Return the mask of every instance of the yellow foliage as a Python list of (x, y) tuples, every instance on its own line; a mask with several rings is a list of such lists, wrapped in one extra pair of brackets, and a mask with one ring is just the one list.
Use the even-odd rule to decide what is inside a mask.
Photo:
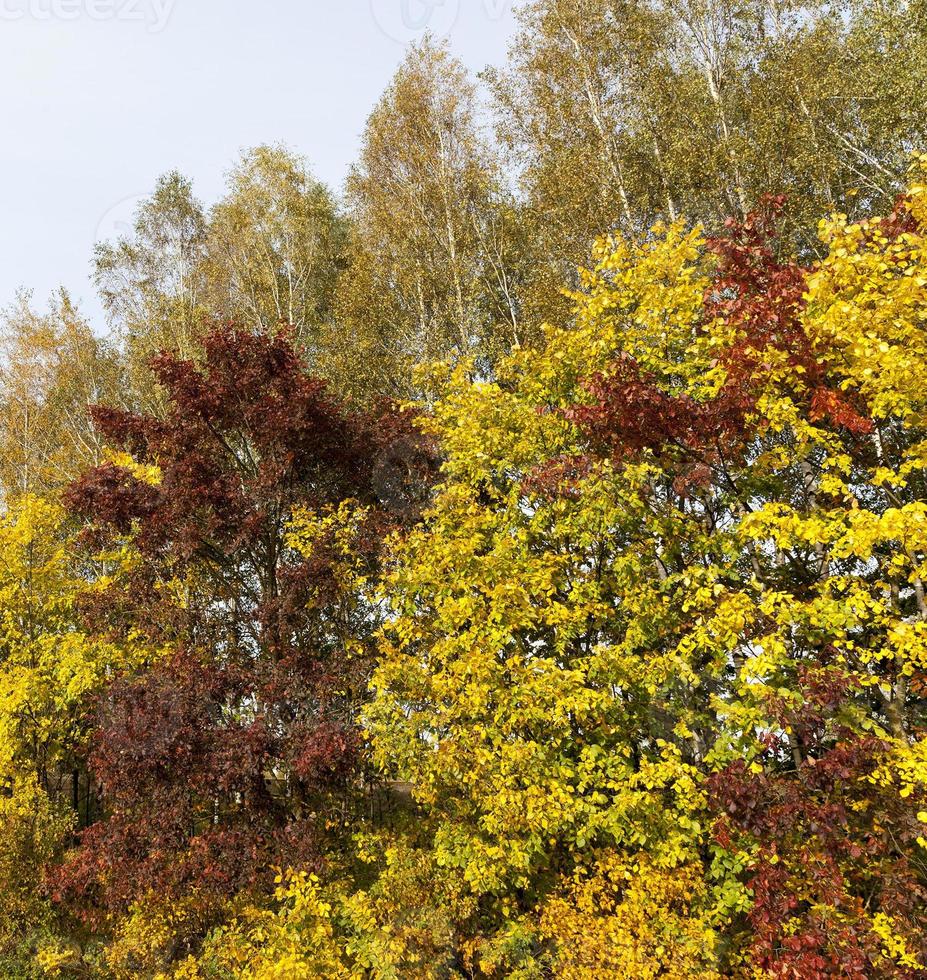
[(552, 974), (560, 980), (613, 980), (663, 978), (667, 980), (710, 980), (722, 977), (715, 967), (718, 935), (709, 923), (705, 903), (706, 897), (701, 867), (687, 866), (667, 871), (656, 868), (645, 858), (639, 862), (612, 854), (601, 857), (590, 870), (580, 869), (556, 896), (546, 902), (540, 912), (539, 934), (552, 948), (550, 959)]
[[(428, 429), (444, 448), (443, 478), (423, 523), (400, 544), (384, 594), (391, 607), (366, 716), (374, 759), (391, 775), (408, 782), (428, 815), (434, 862), (463, 880), (487, 917), (472, 961), (487, 975), (531, 976), (538, 968), (530, 915), (506, 905), (507, 896), (537, 896), (555, 861), (579, 867), (572, 889), (546, 904), (541, 932), (557, 939), (562, 976), (704, 976), (753, 967), (732, 940), (718, 964), (711, 960), (714, 936), (737, 931), (754, 900), (746, 884), (760, 859), (758, 839), (717, 847), (707, 780), (734, 765), (749, 777), (788, 780), (813, 759), (789, 719), (820, 714), (813, 753), (871, 738), (881, 748), (872, 781), (912, 802), (927, 790), (921, 700), (927, 689), (927, 393), (927, 158), (920, 158), (907, 204), (893, 217), (853, 225), (838, 215), (821, 228), (830, 253), (807, 275), (805, 304), (774, 311), (794, 330), (794, 339), (757, 326), (708, 304), (713, 266), (701, 234), (678, 225), (656, 228), (644, 244), (604, 240), (582, 285), (572, 326), (548, 332), (544, 350), (514, 352), (488, 382), (464, 365), (436, 372)], [(613, 454), (582, 426), (582, 407), (602, 409), (592, 380), (618, 365), (633, 365), (642, 390), (690, 413), (694, 425)], [(739, 433), (697, 435), (696, 413), (711, 410), (729, 385), (750, 391)], [(860, 913), (855, 929), (880, 941), (897, 964), (914, 955), (883, 923)], [(810, 883), (804, 897), (818, 916), (827, 905)], [(838, 873), (864, 883), (867, 873), (848, 862)], [(638, 421), (617, 414), (617, 440)], [(593, 854), (613, 853), (614, 864), (593, 869)]]
[(179, 950), (195, 943), (218, 910), (194, 894), (181, 900), (168, 900), (153, 891), (142, 900), (133, 904), (126, 914), (117, 920), (112, 938), (106, 946), (103, 956), (107, 980), (133, 980), (140, 976), (148, 976), (158, 980), (181, 977), (197, 977), (196, 972), (190, 973), (196, 963), (185, 959), (178, 966), (175, 962)]
[[(48, 772), (59, 762), (65, 763), (85, 736), (85, 710), (95, 692), (119, 671), (144, 661), (148, 652), (134, 639), (120, 646), (90, 637), (82, 629), (77, 605), (81, 595), (96, 586), (88, 580), (87, 567), (78, 554), (63, 510), (58, 504), (30, 495), (16, 502), (0, 520), (0, 548), (5, 558), (0, 574), (0, 776), (8, 777), (22, 767)], [(117, 555), (101, 573), (116, 570), (125, 557)]]
[(240, 980), (346, 980), (363, 975), (352, 971), (345, 963), (341, 944), (336, 936), (332, 903), (326, 896), (317, 877), (308, 873), (292, 871), (279, 877), (275, 897), (275, 908), (246, 908), (231, 926), (217, 931), (209, 940), (201, 958), (206, 973), (215, 972), (222, 976), (232, 976)]
[(5, 785), (0, 793), (0, 950), (10, 943), (23, 937), (46, 922), (50, 912), (42, 890), (44, 868), (62, 848), (71, 825), (71, 817), (52, 803), (31, 774), (21, 773), (11, 778), (7, 773)]
[(919, 156), (911, 172), (910, 213), (920, 224), (899, 234), (889, 233), (885, 217), (852, 224), (841, 214), (821, 223), (820, 234), (830, 253), (809, 279), (806, 324), (810, 336), (839, 363), (845, 386), (858, 388), (868, 403), (874, 418), (882, 420), (895, 416), (904, 420), (919, 421), (927, 404), (927, 395), (923, 383), (923, 366), (927, 358), (927, 237), (924, 232), (927, 195), (923, 179), (927, 171), (927, 156)]

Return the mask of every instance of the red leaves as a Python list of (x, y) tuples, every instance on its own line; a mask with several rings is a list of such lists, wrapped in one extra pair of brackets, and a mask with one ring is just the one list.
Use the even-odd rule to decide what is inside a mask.
[(911, 197), (907, 194), (901, 194), (896, 198), (893, 209), (890, 215), (880, 220), (878, 224), (878, 231), (893, 241), (903, 234), (917, 233), (919, 227), (917, 219), (911, 209)]
[(123, 410), (101, 405), (94, 405), (89, 408), (90, 417), (98, 431), (102, 433), (115, 445), (123, 446), (130, 452), (138, 456), (144, 454), (155, 420), (144, 418)]
[(127, 471), (110, 463), (106, 463), (86, 474), (64, 493), (64, 502), (75, 513), (80, 515), (106, 514), (108, 523), (120, 534), (128, 533), (135, 522), (151, 518), (155, 513), (160, 500), (160, 494), (155, 488), (140, 481)]
[(536, 494), (546, 499), (553, 499), (559, 496), (576, 499), (581, 491), (581, 481), (589, 475), (591, 468), (591, 461), (588, 456), (566, 455), (559, 455), (528, 473), (522, 484), (523, 490), (529, 494)]
[[(178, 651), (173, 659), (112, 685), (101, 708), (91, 766), (109, 816), (86, 833), (80, 851), (58, 876), (59, 891), (79, 903), (82, 896), (105, 908), (121, 907), (152, 887), (171, 893), (202, 887), (227, 895), (266, 873), (271, 866), (316, 861), (327, 812), (344, 810), (358, 762), (357, 713), (371, 661), (358, 653), (376, 626), (376, 611), (359, 595), (350, 595), (334, 570), (340, 556), (323, 540), (308, 559), (288, 546), (288, 522), (296, 508), (335, 508), (348, 497), (369, 508), (353, 548), (374, 575), (386, 530), (413, 519), (434, 467), (433, 455), (408, 416), (384, 407), (378, 416), (362, 413), (332, 397), (321, 380), (310, 377), (289, 341), (225, 328), (207, 338), (200, 363), (161, 354), (152, 365), (168, 399), (164, 419), (97, 408), (95, 418), (104, 436), (160, 469), (161, 483), (154, 487), (113, 464), (89, 472), (68, 491), (68, 502), (98, 537), (131, 533), (142, 562), (93, 612), (102, 631), (123, 632), (132, 626)], [(181, 580), (186, 601), (170, 603)]]
[(565, 414), (599, 446), (608, 448), (616, 458), (632, 457), (644, 449), (659, 451), (667, 445), (675, 445), (685, 450), (696, 451), (712, 446), (720, 439), (734, 436), (741, 430), (750, 402), (732, 389), (709, 403), (698, 403), (687, 395), (671, 396), (662, 391), (653, 376), (642, 375), (636, 361), (625, 355), (611, 365), (607, 372), (595, 375), (583, 385), (594, 398), (593, 404), (573, 406)]
[(873, 768), (883, 749), (875, 740), (855, 740), (804, 763), (796, 776), (751, 774), (741, 762), (731, 766), (710, 780), (709, 794), (723, 814), (716, 822), (715, 840), (726, 849), (737, 850), (749, 841), (759, 843), (759, 853), (744, 880), (754, 899), (748, 918), (750, 962), (775, 978), (908, 977), (915, 975), (879, 957), (881, 943), (872, 931), (862, 898), (895, 917), (914, 936), (924, 936), (924, 894), (916, 871), (892, 838), (898, 829), (899, 809), (888, 793), (874, 800), (872, 789), (860, 779)]
[(787, 351), (794, 344), (796, 354), (804, 354), (801, 331), (797, 319), (804, 302), (805, 270), (792, 260), (779, 262), (772, 247), (776, 237), (776, 222), (784, 203), (782, 197), (765, 197), (759, 211), (750, 214), (742, 223), (729, 218), (726, 224), (727, 235), (709, 239), (708, 248), (717, 258), (716, 277), (706, 298), (707, 316), (721, 318), (745, 329), (751, 341), (763, 341), (754, 345), (756, 350), (768, 344)]
[[(800, 319), (806, 287), (806, 271), (792, 260), (780, 261), (773, 251), (777, 219), (784, 202), (781, 197), (767, 197), (760, 210), (741, 223), (729, 220), (726, 224), (729, 235), (709, 240), (708, 246), (718, 259), (717, 277), (706, 299), (708, 315), (722, 318), (745, 331), (745, 339), (727, 352), (722, 361), (729, 374), (728, 385), (742, 383), (761, 370), (762, 350), (770, 348), (785, 352), (792, 366), (800, 370), (805, 385), (812, 393), (809, 416), (815, 422), (825, 419), (855, 435), (864, 435), (872, 431), (872, 422), (853, 406), (851, 399), (828, 385), (826, 360), (814, 349), (803, 328)], [(796, 400), (803, 401), (807, 397), (796, 390)]]
[(206, 666), (193, 654), (185, 653), (135, 679), (115, 682), (101, 708), (90, 764), (111, 811), (107, 819), (85, 832), (81, 849), (56, 875), (57, 890), (79, 904), (89, 882), (97, 881), (93, 902), (106, 909), (125, 904), (152, 885), (162, 890), (182, 889), (204, 874), (201, 861), (206, 850), (215, 873), (207, 886), (233, 889), (256, 870), (248, 867), (245, 844), (265, 849), (264, 837), (278, 821), (264, 783), (274, 741), (258, 719), (237, 718), (228, 710), (249, 688), (245, 672)]
[(875, 737), (862, 737), (841, 729), (836, 720), (848, 697), (847, 678), (837, 670), (820, 669), (802, 672), (802, 700), (796, 709), (777, 703), (782, 735), (766, 738), (765, 771), (754, 773), (740, 760), (710, 778), (708, 789), (716, 814), (714, 841), (731, 851), (758, 846), (759, 854), (744, 879), (754, 898), (749, 918), (750, 961), (776, 978), (889, 977), (914, 976), (880, 957), (881, 942), (872, 932), (869, 914), (877, 908), (894, 917), (911, 939), (910, 948), (921, 956), (925, 953), (925, 894), (917, 869), (910, 860), (918, 830), (909, 801), (900, 800), (894, 787), (882, 789), (867, 779), (885, 758), (888, 746)]
[(793, 380), (786, 391), (816, 423), (825, 420), (857, 437), (872, 432), (872, 423), (853, 402), (853, 397), (837, 390), (828, 378), (826, 361), (813, 348), (801, 322), (807, 271), (792, 260), (779, 260), (773, 248), (776, 220), (783, 203), (780, 198), (767, 198), (761, 210), (741, 222), (727, 221), (727, 235), (709, 240), (708, 248), (718, 259), (712, 284), (705, 297), (704, 314), (709, 320), (721, 319), (735, 329), (737, 340), (717, 354), (727, 379), (718, 394), (710, 400), (698, 401), (685, 393), (673, 393), (674, 380), (644, 373), (633, 358), (623, 353), (604, 371), (592, 375), (583, 385), (591, 400), (568, 409), (565, 413), (591, 441), (594, 448), (619, 460), (632, 459), (646, 449), (662, 457), (669, 450), (681, 451), (682, 468), (675, 478), (680, 492), (704, 481), (705, 471), (723, 455), (729, 460), (738, 458), (763, 424), (756, 412), (758, 399), (766, 389), (772, 352), (794, 369)]
[(314, 729), (307, 729), (294, 733), (293, 743), (294, 755), (292, 766), (294, 773), (301, 779), (313, 784), (323, 783), (330, 780), (340, 781), (346, 778), (355, 764), (359, 746), (358, 732), (332, 720), (320, 722)]
[(818, 387), (814, 393), (810, 409), (809, 416), (812, 421), (817, 422), (828, 417), (834, 425), (842, 427), (854, 435), (867, 435), (872, 433), (874, 426), (871, 418), (867, 418), (856, 411), (849, 401), (837, 391), (823, 387)]
[[(312, 496), (321, 502), (346, 496), (372, 497), (369, 462), (375, 451), (375, 421), (352, 411), (327, 394), (323, 382), (307, 377), (292, 348), (285, 340), (248, 334), (227, 327), (206, 338), (203, 367), (162, 353), (152, 365), (170, 400), (165, 420), (96, 408), (95, 419), (103, 436), (162, 468), (162, 485), (158, 490), (144, 489), (126, 477), (121, 484), (115, 472), (92, 471), (70, 490), (69, 503), (77, 513), (124, 531), (127, 518), (145, 516), (138, 546), (156, 552), (169, 545), (183, 561), (201, 555), (206, 544), (228, 554), (259, 538), (290, 500)], [(127, 496), (133, 496), (144, 499), (144, 513), (129, 510)]]

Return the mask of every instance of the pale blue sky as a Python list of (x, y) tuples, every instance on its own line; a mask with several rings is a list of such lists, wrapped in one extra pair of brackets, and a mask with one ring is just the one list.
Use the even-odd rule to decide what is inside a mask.
[(453, 51), (473, 70), (501, 61), (514, 26), (510, 0), (0, 0), (0, 265), (0, 305), (7, 306), (20, 286), (33, 289), (38, 307), (59, 283), (67, 287), (100, 329), (100, 312), (89, 278), (93, 242), (126, 227), (137, 199), (150, 191), (158, 175), (175, 167), (192, 179), (198, 196), (209, 204), (220, 194), (225, 173), (241, 149), (264, 142), (283, 142), (308, 158), (315, 174), (339, 190), (356, 150), (365, 119), (403, 56), (406, 44), (427, 29), (449, 36)]

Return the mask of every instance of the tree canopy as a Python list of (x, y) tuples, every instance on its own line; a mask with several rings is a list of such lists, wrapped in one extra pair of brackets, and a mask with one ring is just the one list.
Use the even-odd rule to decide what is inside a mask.
[(924, 130), (927, 24), (921, 0), (803, 3), (744, 0), (532, 0), (520, 4), (508, 64), (474, 80), (448, 47), (429, 37), (410, 48), (368, 121), (342, 196), (316, 180), (301, 156), (279, 145), (244, 150), (211, 206), (179, 172), (162, 176), (125, 237), (97, 246), (93, 268), (109, 324), (90, 323), (63, 290), (42, 313), (23, 292), (0, 320), (0, 975), (105, 980), (497, 980), (918, 978), (927, 974), (927, 139)]

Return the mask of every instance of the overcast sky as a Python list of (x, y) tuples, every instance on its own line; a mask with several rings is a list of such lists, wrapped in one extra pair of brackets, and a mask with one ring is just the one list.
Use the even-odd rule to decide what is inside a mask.
[(127, 227), (136, 201), (150, 191), (157, 176), (175, 167), (193, 180), (198, 197), (210, 204), (221, 192), (225, 173), (241, 149), (265, 142), (282, 142), (307, 157), (315, 175), (339, 190), (356, 151), (365, 120), (402, 57), (407, 44), (427, 30), (449, 36), (453, 51), (473, 70), (502, 61), (513, 26), (512, 0), (5, 0), (0, 0), (0, 305), (7, 306), (20, 286), (33, 290), (39, 307), (58, 284), (66, 286), (99, 328), (100, 312), (89, 277), (93, 242)]

